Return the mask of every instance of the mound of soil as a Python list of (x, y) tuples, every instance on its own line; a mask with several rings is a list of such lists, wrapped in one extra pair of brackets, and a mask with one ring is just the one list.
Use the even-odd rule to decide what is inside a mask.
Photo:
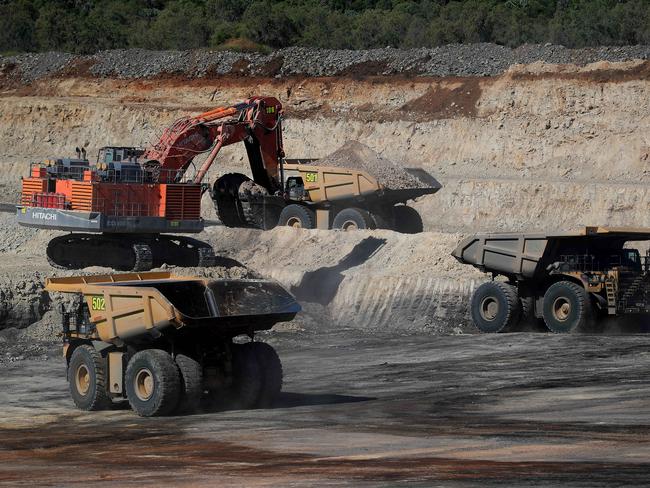
[(344, 145), (332, 153), (315, 163), (321, 166), (329, 166), (354, 169), (364, 171), (375, 177), (382, 186), (392, 189), (425, 188), (427, 185), (409, 173), (402, 167), (382, 157), (369, 147), (357, 141), (347, 141)]

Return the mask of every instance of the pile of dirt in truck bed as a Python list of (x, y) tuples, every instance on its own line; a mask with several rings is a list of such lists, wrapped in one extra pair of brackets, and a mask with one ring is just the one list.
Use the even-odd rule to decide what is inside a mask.
[(401, 166), (396, 164), (389, 160), (384, 158), (367, 146), (357, 141), (351, 140), (329, 155), (319, 160), (317, 164), (321, 166), (329, 166), (354, 169), (364, 171), (375, 177), (382, 186), (392, 189), (425, 188), (427, 185), (409, 173)]

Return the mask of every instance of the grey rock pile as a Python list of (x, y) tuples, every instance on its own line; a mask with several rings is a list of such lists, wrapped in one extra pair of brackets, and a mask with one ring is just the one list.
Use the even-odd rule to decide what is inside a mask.
[(318, 160), (317, 164), (321, 166), (331, 166), (339, 168), (349, 168), (367, 172), (377, 180), (384, 187), (397, 190), (401, 189), (420, 188), (425, 188), (425, 184), (410, 174), (402, 167), (382, 157), (368, 146), (356, 141), (348, 141), (341, 147), (329, 155), (322, 159)]
[(490, 76), (502, 73), (514, 64), (527, 64), (539, 61), (554, 64), (570, 64), (583, 65), (598, 61), (612, 62), (650, 59), (650, 46), (634, 46), (570, 49), (555, 45), (525, 45), (514, 49), (493, 44), (476, 44), (452, 44), (435, 48), (401, 49), (387, 48), (355, 51), (351, 50), (327, 50), (295, 47), (278, 50), (268, 54), (205, 50), (187, 51), (149, 51), (140, 49), (104, 51), (90, 56), (81, 56), (52, 52), (0, 57), (0, 71), (6, 74), (17, 69), (23, 82), (30, 82), (43, 77), (60, 74), (76, 66), (87, 66), (87, 74), (91, 76), (130, 79), (174, 75), (190, 78), (226, 75), (287, 77), (294, 76), (345, 76), (419, 75), (432, 76)]
[(51, 75), (61, 72), (66, 66), (78, 57), (72, 54), (55, 52), (47, 52), (43, 53), (27, 53), (8, 57), (0, 56), (0, 72), (4, 73), (11, 72), (17, 68), (23, 81), (29, 82)]

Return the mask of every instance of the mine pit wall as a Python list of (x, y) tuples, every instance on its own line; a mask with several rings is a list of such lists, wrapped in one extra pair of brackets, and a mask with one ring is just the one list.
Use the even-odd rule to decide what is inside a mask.
[(46, 311), (50, 308), (51, 302), (49, 294), (43, 290), (43, 276), (25, 276), (17, 278), (8, 278), (4, 277), (0, 285), (0, 330), (13, 327), (20, 328), (26, 327), (36, 322), (42, 318)]
[[(650, 115), (647, 111), (650, 76), (649, 62), (599, 63), (585, 67), (542, 65), (515, 66), (501, 76), (456, 78), (388, 77), (355, 80), (347, 78), (257, 79), (218, 79), (201, 85), (191, 81), (167, 80), (131, 81), (67, 79), (40, 80), (30, 87), (0, 98), (0, 160), (5, 161), (0, 181), (15, 196), (20, 176), (26, 174), (29, 162), (61, 154), (71, 155), (77, 145), (87, 146), (91, 155), (103, 144), (145, 144), (155, 139), (160, 130), (189, 109), (197, 111), (259, 93), (279, 96), (287, 110), (284, 138), (288, 157), (322, 157), (352, 138), (405, 166), (423, 167), (441, 181), (445, 189), (418, 202), (427, 230), (446, 231), (505, 230), (556, 225), (573, 227), (585, 224), (650, 225), (647, 209), (648, 198), (642, 185), (650, 181)], [(227, 169), (246, 170), (244, 150), (238, 146), (225, 148), (210, 178)], [(214, 101), (209, 98), (218, 87)]]
[[(443, 183), (442, 191), (412, 204), (422, 214), (427, 234), (404, 236), (389, 232), (359, 233), (355, 236), (281, 229), (267, 233), (211, 227), (204, 236), (216, 246), (216, 251), (280, 281), (312, 309), (323, 308), (328, 324), (337, 327), (358, 326), (371, 331), (386, 328), (439, 332), (470, 331), (468, 316), (469, 295), (486, 276), (456, 262), (448, 254), (463, 235), (478, 231), (570, 228), (589, 224), (650, 226), (650, 148), (650, 115), (647, 110), (650, 81), (647, 63), (596, 64), (583, 68), (541, 65), (517, 66), (500, 76), (477, 78), (375, 78), (371, 80), (342, 78), (310, 79), (222, 79), (199, 85), (177, 80), (128, 81), (75, 79), (44, 80), (0, 97), (0, 185), (6, 198), (16, 197), (19, 177), (27, 173), (29, 161), (73, 153), (75, 146), (85, 145), (91, 155), (103, 144), (147, 144), (173, 119), (191, 110), (198, 111), (260, 93), (279, 96), (288, 112), (284, 137), (288, 157), (322, 157), (352, 138), (361, 142), (400, 164), (425, 168)], [(0, 327), (24, 326), (39, 319), (49, 302), (48, 296), (12, 271), (0, 286)], [(27, 258), (43, 260), (45, 233), (18, 232), (0, 239), (0, 261), (10, 264), (20, 252)], [(341, 260), (368, 236), (387, 240), (385, 245), (358, 265), (340, 270)], [(229, 147), (221, 155), (221, 162), (212, 174), (245, 168), (243, 148)], [(311, 290), (322, 272), (335, 283), (325, 304), (314, 298)], [(38, 270), (51, 274), (45, 262)], [(214, 218), (214, 211), (206, 208), (207, 218)], [(218, 87), (214, 102), (208, 99)]]
[(355, 232), (304, 230), (277, 228), (271, 231), (237, 230), (212, 227), (204, 234), (204, 238), (213, 244), (216, 253), (244, 263), (286, 286), (304, 306), (307, 314), (324, 312), (322, 317), (312, 317), (311, 321), (320, 327), (349, 328), (360, 328), (369, 332), (386, 330), (440, 333), (474, 332), (469, 319), (469, 300), (474, 288), (488, 277), (472, 268), (460, 264), (449, 254), (462, 235), (445, 233), (427, 233), (416, 235), (405, 235), (389, 231)]
[[(482, 274), (458, 263), (448, 254), (460, 235), (427, 233), (418, 235), (403, 235), (388, 231), (346, 233), (278, 228), (268, 232), (212, 227), (200, 237), (213, 244), (218, 255), (243, 263), (253, 272), (278, 281), (291, 291), (304, 306), (304, 313), (297, 321), (304, 328), (361, 329), (370, 333), (385, 331), (415, 331), (439, 334), (474, 332), (469, 319), (469, 300), (474, 287), (487, 278)], [(61, 320), (59, 308), (62, 303), (70, 305), (72, 295), (56, 293), (50, 294), (42, 289), (47, 276), (64, 276), (82, 273), (102, 273), (111, 271), (93, 267), (79, 272), (54, 270), (48, 267), (37, 247), (27, 247), (28, 269), (3, 271), (5, 278), (0, 283), (0, 330), (14, 327), (23, 329), (43, 319), (49, 323), (40, 325), (29, 334), (49, 340), (57, 340), (50, 332), (53, 326), (57, 331)], [(16, 255), (11, 252), (0, 253), (1, 267), (6, 266), (5, 260), (17, 260)], [(214, 271), (236, 277), (240, 274), (247, 275), (248, 271)], [(194, 270), (178, 270), (191, 275)]]
[(473, 280), (427, 277), (394, 276), (369, 278), (359, 275), (354, 275), (347, 278), (330, 307), (330, 312), (335, 322), (341, 327), (351, 324), (368, 331), (379, 331), (394, 330), (427, 332), (437, 334), (462, 333), (474, 332), (469, 319), (469, 305), (471, 295), (478, 281)]
[(436, 277), (434, 267), (430, 277), (404, 274), (380, 275), (367, 273), (362, 270), (351, 270), (342, 277), (331, 301), (322, 304), (314, 294), (323, 292), (321, 287), (301, 284), (304, 273), (293, 273), (293, 280), (287, 272), (270, 267), (264, 270), (267, 276), (280, 282), (294, 293), (304, 306), (304, 313), (309, 315), (309, 321), (321, 328), (332, 328), (336, 329), (357, 328), (368, 332), (397, 331), (426, 332), (435, 334), (472, 333), (476, 332), (471, 324), (469, 310), (471, 295), (476, 286), (489, 278), (477, 275), (474, 279)]

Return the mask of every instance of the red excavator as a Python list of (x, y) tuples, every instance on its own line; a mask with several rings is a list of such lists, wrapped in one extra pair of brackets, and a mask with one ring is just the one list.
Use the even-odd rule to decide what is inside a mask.
[[(278, 189), (279, 161), (284, 157), (281, 133), (282, 104), (273, 97), (253, 97), (243, 102), (229, 107), (219, 107), (196, 116), (181, 118), (166, 129), (157, 143), (145, 150), (128, 147), (107, 147), (100, 149), (96, 163), (92, 164), (85, 157), (85, 151), (77, 150), (77, 158), (51, 159), (31, 166), (29, 177), (23, 178), (21, 201), (17, 209), (17, 219), (20, 225), (73, 232), (54, 238), (47, 246), (47, 256), (53, 266), (74, 269), (94, 265), (110, 267), (121, 270), (146, 270), (166, 262), (198, 266), (212, 266), (215, 259), (212, 248), (203, 242), (184, 236), (169, 236), (170, 233), (199, 233), (205, 228), (200, 213), (201, 196), (206, 187), (201, 181), (221, 148), (232, 143), (244, 142), (255, 181), (271, 194)], [(188, 171), (197, 155), (207, 152), (209, 156), (191, 178)], [(222, 220), (236, 220), (234, 204), (221, 208)], [(226, 192), (230, 190), (227, 179), (217, 185)]]

